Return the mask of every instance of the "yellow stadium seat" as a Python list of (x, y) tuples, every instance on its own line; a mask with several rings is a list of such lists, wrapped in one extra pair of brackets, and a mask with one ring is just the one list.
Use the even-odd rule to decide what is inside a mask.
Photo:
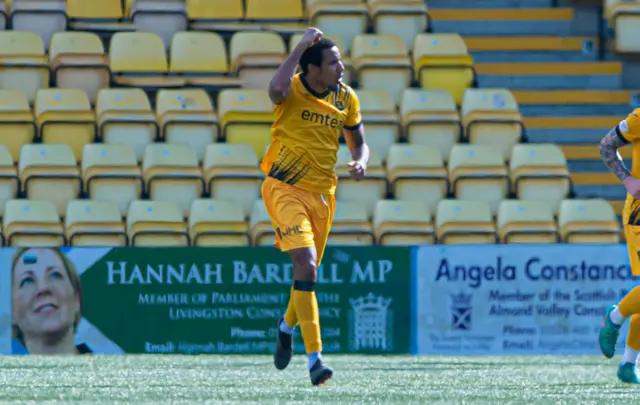
[(9, 17), (8, 17), (10, 10), (10, 6), (5, 0), (5, 7), (0, 7), (0, 31), (2, 31), (6, 30), (9, 25), (8, 21)]
[(0, 31), (0, 89), (18, 89), (25, 93), (30, 103), (34, 102), (36, 90), (49, 87), (50, 75), (48, 61), (42, 39), (37, 33), (25, 31)]
[(473, 144), (484, 144), (501, 150), (506, 162), (510, 157), (513, 146), (521, 140), (523, 133), (522, 117), (517, 103), (512, 93), (506, 89), (467, 89), (464, 93), (461, 109), (461, 114), (465, 130), (465, 137)]
[(65, 219), (65, 232), (68, 246), (102, 247), (120, 247), (127, 246), (127, 236), (122, 218), (120, 212), (116, 203), (109, 201), (85, 200), (73, 200), (68, 203)]
[(24, 93), (19, 90), (0, 90), (0, 144), (4, 145), (8, 150), (13, 161), (19, 161), (20, 151), (23, 145), (32, 143), (36, 140), (37, 130), (32, 111), (29, 105), (29, 101)]
[(37, 92), (34, 107), (35, 116), (42, 142), (46, 144), (66, 144), (70, 146), (74, 154), (76, 161), (80, 161), (82, 157), (82, 152), (85, 145), (93, 142), (96, 136), (96, 126), (95, 117), (88, 98), (84, 91), (77, 89), (62, 89), (52, 88), (50, 89), (42, 89)]
[(638, 28), (640, 20), (640, 2), (636, 1), (618, 0), (606, 0), (604, 13), (609, 23), (609, 27), (615, 31), (614, 40), (615, 51), (621, 53), (636, 53), (640, 52), (640, 46), (638, 46), (636, 39), (639, 33)]
[(121, 86), (143, 87), (183, 87), (185, 82), (179, 77), (167, 77), (168, 68), (167, 53), (162, 38), (156, 34), (148, 32), (117, 32), (111, 38), (109, 48), (109, 58), (113, 81)]
[(331, 228), (329, 237), (327, 241), (327, 245), (344, 246), (369, 246), (375, 243), (372, 227), (367, 214), (362, 208), (360, 203), (348, 201), (338, 201), (336, 205), (333, 222)]
[[(323, 37), (328, 39), (332, 41), (341, 52), (341, 60), (343, 64), (345, 69), (343, 75), (342, 82), (347, 84), (351, 84), (356, 75), (355, 70), (351, 62), (350, 58), (345, 50), (345, 46), (343, 42), (341, 37), (335, 34), (330, 34), (324, 33)], [(289, 50), (291, 53), (300, 42), (304, 35), (303, 33), (299, 33), (291, 35), (289, 43)], [(298, 72), (302, 71), (298, 67)]]
[(131, 202), (141, 198), (144, 188), (144, 181), (133, 150), (129, 145), (123, 145), (89, 144), (84, 147), (82, 163), (82, 174), (85, 192), (90, 199), (112, 202), (118, 206), (121, 217), (125, 217)]
[(339, 179), (336, 192), (337, 199), (341, 201), (355, 201), (361, 203), (369, 218), (373, 213), (374, 208), (377, 201), (385, 197), (387, 193), (387, 184), (385, 171), (380, 158), (375, 152), (371, 151), (366, 176), (359, 181), (352, 180), (348, 172), (348, 163), (352, 160), (351, 155), (346, 145), (340, 145), (337, 156), (336, 169), (336, 174)]
[(525, 200), (545, 202), (549, 204), (553, 212), (557, 213), (562, 200), (569, 195), (570, 187), (569, 171), (565, 157), (560, 147), (554, 144), (519, 144), (514, 146), (510, 162), (510, 178), (517, 198)]
[(265, 25), (265, 29), (278, 31), (283, 30), (288, 31), (305, 30), (309, 24), (301, 24), (305, 19), (303, 7), (303, 0), (245, 0), (246, 8), (245, 18), (248, 22), (255, 23), (259, 23)]
[(275, 242), (275, 232), (265, 207), (263, 200), (259, 199), (254, 202), (250, 218), (250, 228), (252, 243), (255, 246), (272, 246)]
[(110, 33), (126, 31), (135, 31), (136, 27), (130, 22), (124, 20), (124, 13), (122, 0), (102, 0), (98, 2), (94, 1), (78, 0), (67, 0), (67, 14), (70, 20), (70, 28), (76, 31), (85, 31)]
[(447, 245), (464, 244), (494, 244), (499, 242), (499, 238), (492, 217), (491, 211), (488, 205), (480, 201), (464, 201), (447, 199), (440, 202), (438, 206), (436, 217), (437, 240), (439, 244)]
[(167, 48), (171, 45), (172, 36), (177, 32), (187, 30), (188, 24), (185, 0), (129, 0), (126, 14), (130, 17), (138, 32), (149, 32), (157, 34), (163, 39), (164, 44)]
[(308, 5), (308, 14), (310, 21), (310, 25), (316, 27), (325, 33), (331, 33), (340, 36), (345, 47), (341, 48), (341, 52), (348, 54), (351, 50), (352, 41), (356, 35), (365, 33), (369, 25), (369, 17), (367, 5), (359, 0), (347, 1), (326, 1), (314, 1)]
[(354, 37), (351, 49), (351, 59), (358, 76), (359, 86), (364, 89), (381, 90), (387, 92), (391, 97), (395, 105), (401, 98), (404, 90), (411, 85), (413, 79), (411, 61), (402, 37), (395, 35), (359, 34)]
[(273, 107), (267, 91), (254, 89), (228, 89), (220, 92), (218, 96), (218, 114), (222, 136), (228, 143), (242, 143), (251, 145), (260, 159), (264, 156), (265, 146), (271, 142), (271, 128), (273, 121)]
[(171, 145), (162, 143), (150, 144), (146, 149), (142, 167), (147, 193), (152, 200), (171, 202), (177, 206), (184, 218), (189, 217), (189, 210), (193, 201), (202, 196), (204, 189), (202, 174), (195, 152), (189, 145)]
[(4, 210), (3, 223), (3, 234), (6, 246), (21, 247), (53, 247), (64, 246), (66, 242), (64, 230), (55, 206), (52, 202), (48, 201), (25, 199), (14, 199), (6, 202)]
[(99, 91), (95, 109), (99, 132), (104, 144), (125, 144), (132, 147), (137, 160), (141, 161), (146, 146), (155, 141), (159, 134), (159, 127), (146, 94), (142, 89), (131, 89), (116, 88), (112, 89), (103, 89)]
[(286, 47), (284, 41), (280, 35), (274, 32), (237, 32), (232, 36), (229, 47), (230, 60), (231, 62), (230, 71), (236, 73), (239, 79), (243, 81), (243, 87), (247, 88), (267, 90), (271, 79), (280, 65), (285, 59), (287, 55)]
[(427, 34), (423, 33), (415, 37), (412, 55), (416, 79), (420, 81), (422, 89), (446, 89), (451, 93), (456, 104), (460, 105), (466, 88), (472, 87), (474, 80), (473, 58), (469, 55), (464, 41), (459, 34)]
[(20, 184), (16, 167), (9, 151), (5, 146), (0, 144), (0, 217), (3, 216), (6, 201), (17, 198)]
[(401, 134), (401, 127), (395, 104), (389, 94), (382, 90), (358, 90), (357, 93), (359, 99), (363, 121), (366, 127), (366, 133), (367, 143), (370, 149), (375, 151), (385, 162), (390, 146), (399, 141)]
[(219, 134), (218, 120), (209, 97), (205, 91), (200, 89), (186, 90), (160, 90), (156, 95), (156, 108), (157, 120), (161, 130), (161, 137), (169, 144), (186, 144), (192, 147), (196, 154), (199, 163), (203, 161), (206, 146), (217, 141)]
[(620, 242), (620, 225), (612, 208), (605, 199), (568, 199), (561, 202), (558, 215), (558, 224), (560, 231), (562, 242), (567, 243), (585, 244), (585, 243), (608, 244), (616, 244)]
[(244, 7), (243, 0), (186, 0), (187, 15), (190, 21), (190, 29), (197, 31), (232, 31), (243, 28), (246, 24), (240, 24), (244, 17)]
[(402, 37), (406, 47), (410, 49), (413, 45), (414, 37), (428, 29), (427, 6), (425, 2), (421, 0), (415, 1), (395, 1), (389, 0), (373, 1), (369, 0), (369, 11), (372, 21), (374, 32), (384, 35), (398, 35)]
[(189, 229), (192, 246), (248, 246), (250, 243), (248, 228), (244, 213), (240, 207), (233, 202), (208, 199), (198, 199), (193, 201), (190, 211), (189, 222)]
[(79, 170), (76, 164), (76, 160), (71, 147), (65, 144), (32, 144), (22, 146), (18, 170), (22, 185), (22, 189), (26, 197), (30, 199), (51, 201), (56, 207), (59, 216), (65, 216), (68, 201), (79, 197), (82, 190), (82, 181)]
[(380, 245), (411, 246), (428, 245), (435, 243), (435, 233), (433, 224), (431, 214), (427, 205), (418, 201), (381, 200), (376, 203), (373, 221), (377, 244)]
[(449, 187), (447, 173), (442, 159), (437, 149), (423, 145), (396, 144), (391, 146), (386, 166), (386, 170), (391, 191), (397, 200), (410, 201), (417, 201), (424, 205), (429, 213), (434, 214), (438, 203), (447, 196)]
[(190, 245), (190, 240), (186, 223), (179, 208), (176, 204), (166, 201), (147, 201), (137, 200), (132, 202), (129, 207), (126, 223), (130, 246), (142, 246), (157, 247), (166, 246), (185, 247)]
[(455, 102), (449, 92), (445, 90), (434, 90), (406, 89), (400, 102), (399, 109), (406, 139), (411, 144), (430, 146), (438, 149), (443, 160), (448, 161), (451, 149), (462, 137), (462, 126)]
[(94, 104), (99, 90), (110, 86), (110, 74), (109, 65), (101, 39), (97, 34), (89, 32), (58, 32), (52, 36), (49, 51), (49, 60), (53, 77), (57, 88), (79, 88), (85, 91), (91, 103)]
[(501, 200), (507, 197), (510, 190), (509, 176), (500, 151), (485, 145), (465, 145), (459, 144), (452, 147), (449, 163), (449, 179), (451, 187), (456, 199), (463, 200), (481, 201), (488, 205), (492, 215), (496, 215)]
[(559, 243), (559, 235), (553, 213), (551, 209), (548, 205), (538, 201), (512, 200), (503, 200), (500, 204), (497, 217), (497, 227), (501, 243), (510, 244), (536, 244)]
[(42, 38), (45, 48), (49, 47), (51, 37), (54, 33), (67, 30), (68, 18), (66, 12), (67, 7), (65, 0), (13, 0), (9, 9), (11, 21), (12, 29), (18, 31), (28, 31), (36, 33)]
[(258, 158), (253, 148), (245, 144), (226, 144), (222, 143), (207, 145), (203, 167), (204, 177), (207, 191), (213, 199), (231, 201), (241, 208), (245, 217), (249, 216), (254, 206), (254, 201), (260, 198), (262, 180), (264, 176), (258, 165)]

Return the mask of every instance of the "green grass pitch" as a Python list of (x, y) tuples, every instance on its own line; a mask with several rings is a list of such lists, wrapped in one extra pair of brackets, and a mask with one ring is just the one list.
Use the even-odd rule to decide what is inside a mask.
[(325, 355), (325, 361), (335, 369), (335, 377), (322, 387), (311, 387), (304, 355), (297, 355), (288, 369), (280, 372), (273, 369), (271, 356), (131, 356), (84, 356), (72, 357), (6, 356), (0, 358), (0, 403), (38, 403), (61, 404), (72, 403), (103, 404), (120, 403), (139, 404), (272, 403), (372, 404), (413, 403), (426, 404), (625, 404), (636, 403), (640, 397), (640, 387), (618, 383), (615, 376), (618, 359), (608, 360), (597, 356), (497, 357), (477, 357), (341, 356)]

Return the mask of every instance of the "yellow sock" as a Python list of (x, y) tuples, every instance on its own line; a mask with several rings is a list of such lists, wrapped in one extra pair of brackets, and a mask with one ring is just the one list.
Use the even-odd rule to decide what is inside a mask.
[(305, 345), (306, 353), (312, 353), (321, 352), (322, 348), (319, 319), (319, 313), (317, 301), (314, 289), (316, 283), (305, 281), (294, 281), (293, 299), (297, 316), (299, 321), (301, 334)]
[(294, 296), (294, 290), (292, 286), (291, 293), (287, 309), (284, 316), (284, 321), (289, 327), (294, 328), (298, 323), (298, 318), (295, 310), (294, 299), (293, 294)]
[(622, 315), (626, 318), (632, 315), (636, 314), (640, 314), (640, 286), (635, 286), (632, 290), (628, 292), (618, 305), (618, 309)]
[(633, 350), (640, 351), (640, 315), (634, 314), (630, 319), (626, 345)]

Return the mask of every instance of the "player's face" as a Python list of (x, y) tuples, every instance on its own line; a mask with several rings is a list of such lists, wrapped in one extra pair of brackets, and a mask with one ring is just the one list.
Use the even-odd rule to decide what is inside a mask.
[(344, 66), (341, 60), (341, 56), (338, 48), (335, 46), (331, 48), (323, 50), (323, 61), (321, 67), (321, 79), (326, 86), (331, 89), (335, 88), (342, 80), (344, 72)]
[[(13, 292), (13, 321), (26, 337), (64, 333), (73, 327), (76, 315), (80, 309), (79, 297), (72, 285), (62, 260), (56, 253), (49, 249), (29, 249), (20, 257), (14, 269), (12, 288)], [(25, 260), (26, 256), (31, 260)]]

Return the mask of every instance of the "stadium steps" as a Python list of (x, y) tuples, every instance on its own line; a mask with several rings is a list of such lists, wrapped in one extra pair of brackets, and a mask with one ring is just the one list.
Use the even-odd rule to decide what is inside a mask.
[[(597, 143), (590, 143), (592, 144), (568, 145), (560, 145), (565, 155), (570, 172), (592, 172), (606, 172), (607, 168), (601, 160), (599, 148)], [(621, 148), (619, 152), (627, 167), (631, 167), (631, 148)]]
[(504, 8), (551, 8), (553, 4), (552, 0), (458, 0), (454, 1), (450, 0), (428, 0), (428, 6), (431, 9), (446, 8), (464, 9), (475, 8), (499, 9)]
[(502, 36), (469, 36), (464, 38), (467, 47), (474, 59), (474, 63), (491, 62), (570, 62), (595, 61), (598, 57), (598, 39), (594, 37), (567, 37), (545, 36), (508, 37)]
[(456, 32), (462, 36), (485, 35), (544, 35), (571, 36), (574, 15), (573, 9), (569, 8), (525, 9), (511, 8), (496, 9), (484, 8), (472, 8), (466, 9), (454, 8), (442, 9), (432, 8), (429, 2), (429, 14), (431, 21), (431, 26), (434, 32)]
[(626, 196), (626, 191), (617, 178), (613, 173), (606, 171), (596, 173), (592, 172), (586, 172), (570, 173), (571, 181), (573, 185), (573, 190), (576, 198), (592, 198), (597, 197), (609, 200), (623, 200)]
[(529, 142), (534, 143), (582, 144), (597, 144), (608, 131), (620, 122), (621, 117), (613, 116), (586, 116), (542, 117), (529, 117), (525, 116), (523, 120)]
[(477, 63), (475, 67), (479, 87), (504, 87), (512, 89), (544, 89), (548, 90), (557, 89), (619, 89), (622, 85), (622, 65), (618, 62), (584, 62), (550, 63)]
[(514, 90), (513, 93), (524, 116), (584, 116), (613, 115), (617, 117), (622, 117), (628, 114), (632, 109), (632, 95), (637, 91), (625, 90), (616, 90), (612, 91), (600, 90), (556, 90), (552, 91), (536, 90)]

